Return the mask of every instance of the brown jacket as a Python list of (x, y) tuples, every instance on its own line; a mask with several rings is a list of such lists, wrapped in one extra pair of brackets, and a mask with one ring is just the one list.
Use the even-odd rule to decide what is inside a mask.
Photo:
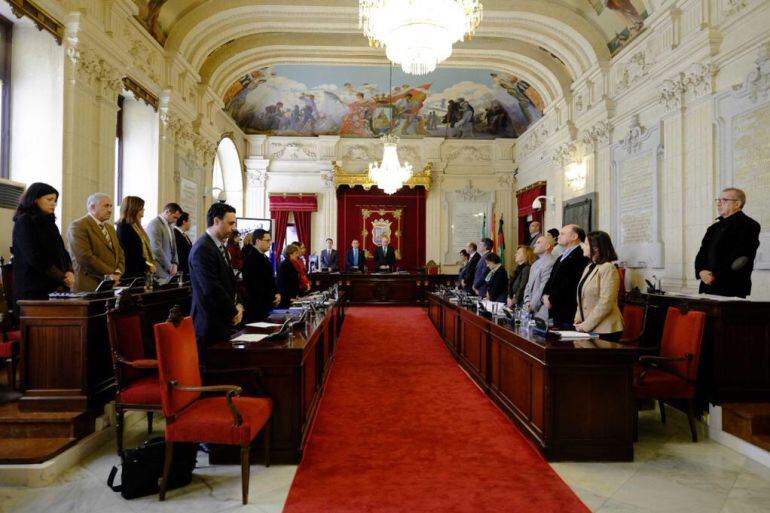
[[(578, 295), (578, 306), (575, 316), (575, 324), (586, 322), (583, 331), (599, 333), (615, 333), (623, 330), (623, 322), (621, 313), (618, 307), (618, 295), (620, 287), (620, 276), (617, 268), (611, 263), (607, 262), (596, 266), (583, 284), (582, 291)], [(581, 278), (581, 282), (589, 272), (590, 265), (585, 268)]]
[(104, 223), (112, 242), (111, 249), (96, 222), (89, 214), (72, 222), (68, 230), (68, 240), (75, 273), (75, 291), (94, 291), (105, 275), (115, 274), (116, 270), (123, 274), (125, 267), (124, 254), (114, 227), (108, 222)]

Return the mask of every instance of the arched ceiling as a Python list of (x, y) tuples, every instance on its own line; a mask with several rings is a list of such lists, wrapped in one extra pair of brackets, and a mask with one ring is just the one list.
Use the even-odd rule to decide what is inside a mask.
[[(358, 2), (354, 0), (133, 0), (140, 6), (140, 17), (153, 35), (171, 52), (180, 52), (200, 75), (202, 82), (211, 86), (220, 97), (234, 81), (252, 70), (271, 65), (294, 63), (340, 63), (380, 65), (384, 62), (384, 51), (370, 48), (358, 27)], [(443, 66), (456, 67), (480, 66), (513, 74), (530, 83), (540, 94), (547, 105), (564, 95), (569, 95), (571, 83), (596, 64), (610, 60), (612, 52), (640, 30), (649, 2), (642, 0), (614, 0), (608, 4), (605, 0), (483, 0), (484, 18), (474, 40), (456, 44), (453, 55)]]

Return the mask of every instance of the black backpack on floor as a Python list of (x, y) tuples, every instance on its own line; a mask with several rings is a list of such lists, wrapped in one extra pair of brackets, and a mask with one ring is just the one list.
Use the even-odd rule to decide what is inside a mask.
[[(138, 447), (124, 451), (121, 467), (121, 485), (114, 485), (115, 477), (118, 471), (118, 467), (114, 466), (111, 471), (107, 483), (114, 492), (120, 492), (124, 499), (131, 499), (159, 493), (159, 481), (162, 477), (165, 451), (165, 439), (161, 437), (156, 437), (148, 440)], [(195, 467), (198, 448), (198, 443), (175, 443), (167, 490), (173, 489), (185, 486), (191, 482), (193, 470)]]

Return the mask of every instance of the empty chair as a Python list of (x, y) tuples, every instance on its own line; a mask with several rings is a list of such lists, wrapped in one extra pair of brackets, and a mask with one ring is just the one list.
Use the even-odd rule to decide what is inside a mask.
[(5, 288), (5, 280), (0, 278), (0, 363), (5, 363), (7, 371), (9, 388), (16, 389), (16, 364), (18, 359), (21, 336), (20, 331), (13, 326), (13, 319), (10, 313), (10, 306), (7, 294)]
[(697, 442), (694, 414), (694, 403), (697, 375), (706, 317), (705, 312), (695, 311), (683, 312), (677, 308), (668, 307), (659, 356), (641, 356), (635, 369), (634, 392), (638, 400), (657, 399), (660, 405), (661, 419), (665, 424), (665, 401), (675, 399), (687, 400), (688, 405), (688, 418), (693, 442)]
[[(241, 387), (228, 385), (202, 386), (196, 340), (193, 323), (190, 317), (181, 318), (181, 309), (177, 306), (172, 309), (169, 321), (155, 325), (155, 334), (163, 411), (166, 418), (166, 448), (163, 477), (161, 482), (159, 500), (165, 500), (166, 486), (173, 455), (173, 447), (176, 442), (195, 442), (241, 446), (241, 468), (243, 505), (248, 503), (249, 471), (249, 456), (251, 445), (260, 432), (264, 431), (265, 466), (269, 466), (270, 437), (270, 422), (272, 411), (272, 400), (267, 398), (240, 397)], [(200, 397), (203, 392), (227, 393), (225, 397)]]
[(624, 327), (620, 342), (626, 344), (638, 341), (641, 337), (644, 330), (646, 311), (645, 307), (633, 304), (625, 304), (623, 310), (623, 323)]
[(116, 381), (116, 437), (118, 454), (122, 453), (123, 445), (124, 414), (126, 410), (137, 410), (147, 412), (148, 433), (152, 432), (153, 413), (161, 410), (160, 386), (158, 381), (157, 360), (146, 358), (143, 333), (143, 315), (129, 294), (124, 291), (113, 308), (108, 310), (107, 314), (109, 338)]

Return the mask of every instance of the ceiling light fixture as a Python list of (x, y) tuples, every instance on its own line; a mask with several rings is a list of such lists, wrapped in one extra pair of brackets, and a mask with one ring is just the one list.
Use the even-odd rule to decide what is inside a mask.
[(444, 61), (451, 55), (453, 44), (473, 35), (481, 22), (483, 7), (480, 0), (359, 0), (359, 25), (372, 47), (384, 47), (389, 60), (400, 66), (406, 74), (422, 75), (432, 72), (440, 62)]

